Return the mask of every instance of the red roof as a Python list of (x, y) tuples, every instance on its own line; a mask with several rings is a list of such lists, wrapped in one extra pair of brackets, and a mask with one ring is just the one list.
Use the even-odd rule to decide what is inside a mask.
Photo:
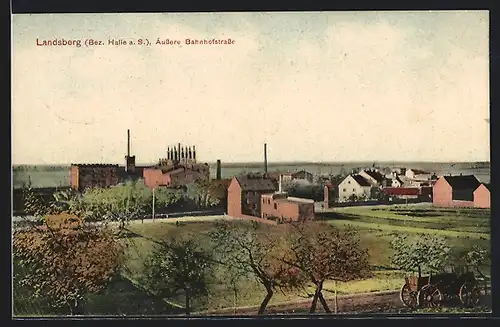
[(385, 194), (392, 195), (419, 195), (420, 193), (420, 189), (418, 188), (411, 188), (395, 187), (391, 187), (389, 188), (384, 188), (383, 191)]

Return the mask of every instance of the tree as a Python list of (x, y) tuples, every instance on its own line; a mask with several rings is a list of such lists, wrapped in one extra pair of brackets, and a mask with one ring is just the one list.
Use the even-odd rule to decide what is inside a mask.
[(210, 253), (200, 249), (198, 245), (193, 239), (185, 240), (176, 240), (174, 239), (169, 242), (161, 242), (145, 263), (145, 267), (146, 277), (145, 281), (149, 288), (157, 291), (158, 295), (165, 297), (170, 297), (183, 295), (185, 299), (185, 306), (186, 314), (190, 314), (192, 306), (192, 299), (207, 296), (208, 292), (207, 277), (212, 267), (213, 263)]
[(208, 183), (201, 181), (189, 184), (187, 187), (186, 195), (188, 199), (192, 201), (198, 208), (208, 208), (217, 205), (220, 201), (210, 189), (210, 185)]
[(43, 225), (15, 231), (13, 237), (13, 253), (16, 264), (24, 273), (17, 276), (18, 284), (31, 289), (34, 297), (44, 298), (56, 307), (66, 306), (70, 314), (83, 314), (83, 306), (89, 293), (96, 293), (102, 290), (110, 279), (118, 272), (122, 264), (123, 250), (110, 231), (105, 228), (85, 224), (82, 219), (74, 215), (63, 213), (56, 215), (48, 215), (43, 220)]
[(327, 312), (331, 312), (322, 294), (323, 285), (326, 280), (343, 281), (348, 281), (369, 276), (371, 275), (371, 267), (368, 260), (369, 259), (368, 252), (360, 246), (360, 241), (357, 232), (353, 230), (340, 230), (326, 224), (293, 224), (288, 238), (292, 255), (287, 263), (299, 269), (309, 281), (313, 283), (315, 290), (309, 313), (315, 313), (318, 298)]
[(235, 269), (242, 275), (250, 275), (254, 277), (257, 282), (265, 288), (266, 294), (259, 308), (258, 314), (263, 314), (275, 291), (279, 290), (283, 291), (300, 287), (303, 283), (297, 269), (285, 263), (287, 252), (284, 248), (283, 238), (278, 235), (270, 235), (267, 230), (262, 230), (262, 225), (256, 222), (235, 224), (227, 222), (218, 222), (215, 229), (210, 235), (212, 240), (214, 253), (218, 254), (217, 260), (224, 265), (226, 269)]
[(432, 274), (441, 271), (449, 260), (450, 250), (445, 238), (429, 235), (424, 235), (411, 238), (407, 236), (398, 236), (391, 241), (391, 245), (394, 250), (392, 261), (398, 268), (408, 272), (413, 272), (417, 271), (420, 278), (422, 275), (422, 270)]

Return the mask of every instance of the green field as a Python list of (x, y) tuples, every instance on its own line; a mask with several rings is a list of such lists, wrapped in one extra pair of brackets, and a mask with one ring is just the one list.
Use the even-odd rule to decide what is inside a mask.
[[(399, 289), (404, 282), (404, 274), (391, 266), (392, 251), (389, 242), (397, 235), (435, 234), (446, 237), (450, 247), (461, 249), (469, 249), (476, 244), (489, 248), (489, 211), (465, 209), (456, 210), (448, 209), (435, 209), (429, 206), (416, 206), (364, 207), (336, 208), (325, 213), (318, 213), (317, 218), (339, 227), (343, 228), (349, 225), (359, 230), (362, 246), (369, 250), (371, 263), (374, 267), (375, 272), (373, 277), (369, 279), (336, 284), (337, 294), (350, 294)], [(88, 313), (133, 314), (145, 306), (149, 308), (147, 313), (154, 314), (172, 312), (176, 306), (182, 306), (182, 299), (154, 299), (147, 290), (143, 290), (140, 285), (143, 278), (143, 263), (155, 246), (155, 242), (173, 238), (195, 238), (208, 249), (208, 234), (215, 226), (216, 219), (231, 219), (226, 216), (212, 216), (210, 217), (177, 218), (143, 222), (133, 221), (126, 227), (130, 232), (127, 237), (122, 238), (122, 242), (126, 246), (127, 258), (123, 276), (133, 283), (113, 285), (105, 294), (93, 297), (88, 305)], [(236, 302), (233, 291), (221, 280), (224, 267), (220, 267), (215, 273), (208, 298), (193, 304), (196, 310), (215, 310), (224, 308), (259, 305), (265, 295), (263, 287), (251, 278), (237, 284), (238, 294)], [(276, 292), (268, 305), (289, 301), (305, 300), (306, 293), (286, 293)], [(327, 281), (324, 286), (325, 296), (331, 296), (335, 290), (333, 282)], [(282, 226), (265, 225), (264, 230), (270, 233), (282, 233)], [(19, 304), (17, 312), (33, 312), (33, 308), (25, 308)], [(483, 272), (489, 272), (489, 267)], [(312, 287), (306, 291), (311, 292)], [(23, 302), (20, 297), (18, 301)]]
[[(449, 244), (454, 248), (469, 249), (475, 244), (485, 247), (489, 247), (489, 210), (464, 209), (458, 210), (444, 209), (436, 210), (428, 206), (417, 205), (400, 207), (360, 207), (338, 208), (331, 211), (335, 213), (345, 215), (340, 219), (329, 219), (328, 213), (318, 215), (318, 219), (325, 219), (330, 223), (338, 227), (343, 228), (349, 225), (359, 230), (363, 246), (370, 251), (371, 262), (375, 269), (375, 276), (369, 279), (344, 283), (337, 283), (337, 294), (348, 294), (399, 289), (404, 281), (404, 274), (391, 267), (391, 262), (392, 251), (390, 247), (390, 241), (397, 235), (433, 234), (446, 237)], [(128, 229), (136, 234), (136, 238), (128, 239), (135, 243), (129, 246), (130, 255), (128, 263), (130, 270), (131, 278), (140, 279), (143, 260), (154, 245), (154, 241), (172, 237), (195, 237), (203, 243), (204, 237), (214, 227), (217, 217), (211, 217), (207, 219), (201, 218), (187, 219), (175, 219), (152, 223), (132, 223)], [(258, 283), (249, 280), (239, 286), (240, 292), (237, 306), (258, 305), (265, 294)], [(203, 309), (217, 309), (234, 306), (232, 293), (224, 285), (219, 285), (213, 291)], [(304, 298), (305, 294), (286, 294), (276, 293), (270, 304)], [(325, 292), (333, 292), (333, 282), (326, 282), (325, 287)], [(279, 233), (280, 226), (266, 226), (270, 231)], [(180, 225), (175, 224), (175, 220), (179, 220)], [(224, 220), (228, 217), (219, 217)]]

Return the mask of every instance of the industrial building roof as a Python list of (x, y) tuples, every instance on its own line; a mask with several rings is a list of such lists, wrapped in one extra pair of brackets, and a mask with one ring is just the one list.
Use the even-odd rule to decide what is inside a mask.
[(475, 190), (481, 184), (476, 178), (474, 175), (461, 175), (459, 176), (444, 176), (445, 179), (453, 189), (473, 189)]
[(276, 189), (275, 185), (271, 179), (263, 178), (255, 178), (250, 179), (248, 178), (236, 177), (237, 180), (240, 185), (241, 189), (245, 191), (275, 191)]

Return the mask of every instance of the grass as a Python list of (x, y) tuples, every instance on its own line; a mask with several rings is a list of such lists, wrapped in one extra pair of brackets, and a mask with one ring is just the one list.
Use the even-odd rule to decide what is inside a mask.
[(363, 230), (393, 232), (394, 233), (433, 234), (453, 238), (457, 238), (486, 240), (490, 239), (490, 209), (461, 208), (457, 209), (451, 208), (435, 208), (427, 204), (417, 204), (419, 205), (392, 206), (358, 207), (334, 208), (325, 213), (319, 213), (318, 217), (325, 220), (334, 225), (341, 227), (349, 225)]

